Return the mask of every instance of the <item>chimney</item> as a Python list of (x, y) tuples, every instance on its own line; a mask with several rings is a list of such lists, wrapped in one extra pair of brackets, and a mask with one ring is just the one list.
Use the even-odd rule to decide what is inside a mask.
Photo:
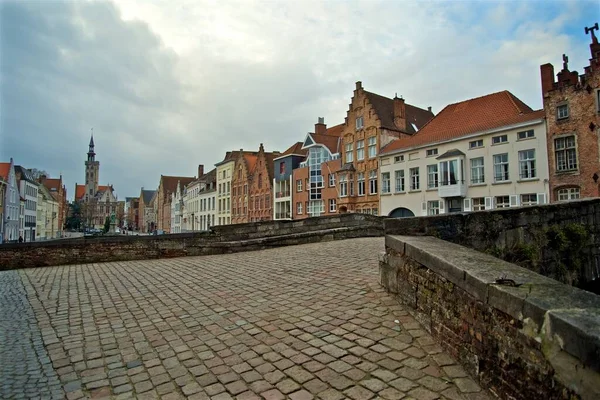
[(432, 112), (432, 107), (430, 106), (428, 106), (427, 109), (429, 112)]
[(394, 119), (394, 123), (397, 128), (403, 131), (407, 130), (406, 129), (406, 113), (405, 102), (403, 98), (398, 98), (396, 94), (393, 100)]
[(198, 165), (198, 178), (199, 178), (204, 175), (204, 168), (203, 164), (199, 164), (201, 165)]
[(264, 148), (263, 143), (260, 143), (259, 150), (259, 152), (262, 151), (264, 152)]
[(356, 90), (362, 89), (362, 83), (361, 81), (357, 81), (356, 84)]
[(542, 96), (545, 97), (545, 95), (553, 89), (554, 81), (554, 69), (552, 64), (548, 63), (540, 66), (541, 80)]
[(323, 116), (318, 118), (318, 122), (319, 123), (315, 124), (315, 128), (314, 132), (317, 134), (325, 134), (326, 130), (326, 123), (325, 125)]

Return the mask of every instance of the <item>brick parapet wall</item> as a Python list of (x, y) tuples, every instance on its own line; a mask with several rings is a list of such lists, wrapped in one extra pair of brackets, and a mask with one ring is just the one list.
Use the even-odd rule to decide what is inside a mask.
[[(600, 198), (534, 206), (502, 209), (478, 212), (447, 214), (433, 216), (396, 219), (389, 218), (384, 220), (385, 234), (418, 236), (429, 235), (516, 262), (546, 276), (598, 293), (600, 289), (600, 205)], [(557, 252), (549, 233), (556, 232), (561, 233), (564, 229), (566, 244), (581, 246), (571, 255), (568, 248)], [(571, 237), (568, 228), (577, 225), (585, 229), (585, 240), (576, 244), (577, 238)], [(573, 270), (571, 276), (562, 272), (561, 261)], [(521, 262), (526, 255), (522, 254), (525, 250), (534, 258), (533, 262)]]
[(54, 241), (4, 244), (0, 246), (0, 270), (57, 265), (148, 259), (228, 253), (257, 250), (274, 247), (360, 237), (383, 236), (382, 218), (363, 214), (346, 214), (336, 216), (311, 218), (299, 221), (270, 221), (213, 227), (211, 232), (199, 232), (153, 236), (111, 236), (70, 239)]
[[(595, 399), (600, 398), (600, 296), (571, 287), (483, 253), (431, 237), (386, 236), (386, 251), (380, 259), (380, 283), (404, 304), (409, 305), (418, 321), (486, 388), (505, 399)], [(508, 285), (495, 282), (502, 277)]]

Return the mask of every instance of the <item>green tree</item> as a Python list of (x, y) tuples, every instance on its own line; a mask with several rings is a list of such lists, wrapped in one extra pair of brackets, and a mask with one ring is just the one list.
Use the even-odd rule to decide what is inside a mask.
[(82, 217), (80, 204), (75, 202), (68, 204), (71, 209), (70, 215), (67, 217), (66, 224), (66, 229), (79, 229), (81, 226), (81, 219)]
[(108, 217), (106, 217), (104, 225), (103, 232), (106, 233), (110, 230), (110, 218)]

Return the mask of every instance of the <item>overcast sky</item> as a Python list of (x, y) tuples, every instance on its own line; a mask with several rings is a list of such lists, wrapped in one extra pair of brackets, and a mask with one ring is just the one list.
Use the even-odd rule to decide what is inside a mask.
[(48, 171), (53, 178), (62, 173), (71, 199), (75, 183), (84, 183), (84, 164), (92, 126), (102, 184), (113, 184), (120, 198), (139, 195), (140, 187), (156, 188), (161, 175), (196, 176), (197, 164), (204, 164), (207, 171), (230, 150), (256, 150), (261, 142), (267, 151), (284, 150), (312, 130), (318, 117), (324, 117), (329, 126), (343, 122), (357, 80), (362, 80), (364, 89), (390, 97), (401, 95), (411, 104), (438, 112), (447, 104), (507, 89), (533, 108), (541, 108), (539, 66), (550, 61), (559, 72), (563, 53), (569, 54), (570, 68), (582, 72), (589, 59), (589, 38), (583, 30), (600, 19), (598, 1), (425, 1), (228, 1), (170, 0), (158, 1), (0, 1), (0, 161), (13, 157), (17, 164)]

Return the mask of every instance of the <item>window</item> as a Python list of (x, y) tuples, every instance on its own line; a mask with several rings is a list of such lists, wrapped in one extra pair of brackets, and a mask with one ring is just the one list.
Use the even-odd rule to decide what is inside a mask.
[(297, 202), (296, 205), (296, 211), (298, 215), (301, 215), (303, 213), (302, 202)]
[(358, 140), (357, 143), (356, 150), (357, 148), (357, 161), (364, 160), (364, 140)]
[(555, 139), (555, 148), (556, 170), (559, 171), (565, 171), (576, 170), (578, 167), (577, 160), (577, 156), (575, 144), (575, 136), (569, 136), (567, 137), (559, 138)]
[(297, 179), (296, 181), (297, 187), (297, 192), (302, 192), (302, 181), (301, 179)]
[(537, 194), (522, 194), (521, 197), (520, 202), (521, 200), (521, 205), (526, 206), (532, 205), (536, 205), (537, 203)]
[(440, 173), (440, 185), (445, 186), (458, 184), (458, 160), (451, 160), (449, 161), (443, 161), (439, 163)]
[(377, 171), (375, 170), (373, 170), (369, 172), (369, 178), (370, 190), (370, 194), (376, 194), (377, 192)]
[(347, 176), (348, 175), (344, 174), (340, 176), (340, 197), (344, 197), (348, 195), (348, 185)]
[(283, 162), (280, 162), (279, 167), (280, 167), (279, 170), (280, 175), (286, 174), (285, 173), (285, 162), (281, 161)]
[(520, 179), (532, 179), (536, 177), (535, 158), (535, 152), (534, 148), (529, 150), (519, 151), (519, 163)]
[(329, 199), (329, 210), (332, 214), (333, 213), (337, 211), (337, 208), (336, 199)]
[(419, 178), (419, 169), (420, 168), (416, 167), (414, 168), (410, 168), (409, 172), (411, 181), (410, 182), (410, 190), (418, 190), (420, 189)]
[(428, 177), (428, 183), (427, 185), (428, 189), (437, 188), (438, 186), (438, 167), (437, 163), (432, 165), (428, 165), (427, 167)]
[(358, 117), (357, 117), (355, 122), (356, 130), (362, 129), (364, 126), (364, 121), (362, 116)]
[(518, 132), (518, 139), (521, 140), (530, 138), (534, 138), (534, 130), (528, 130), (526, 131)]
[(475, 211), (480, 211), (485, 210), (485, 198), (483, 197), (479, 197), (481, 198), (472, 198), (472, 210)]
[(426, 151), (426, 155), (427, 157), (431, 157), (437, 155), (438, 153), (438, 149), (436, 148), (434, 149), (430, 149)]
[(496, 196), (495, 199), (495, 208), (509, 208), (510, 206), (510, 196)]
[(481, 139), (477, 140), (469, 142), (469, 148), (471, 149), (483, 147), (483, 141), (484, 140)]
[(364, 196), (365, 194), (365, 176), (363, 172), (357, 174), (358, 196)]
[(345, 145), (345, 151), (346, 153), (345, 158), (345, 162), (348, 163), (354, 162), (353, 161), (353, 144), (351, 143), (349, 143)]
[(427, 204), (427, 215), (438, 215), (440, 212), (440, 201), (436, 200), (437, 201), (428, 201)]
[(498, 144), (505, 143), (509, 140), (507, 140), (507, 135), (499, 135), (501, 136), (496, 136), (492, 137), (492, 144)]
[(565, 119), (569, 117), (569, 111), (567, 103), (562, 105), (559, 105), (557, 108), (557, 119)]
[(394, 159), (394, 163), (396, 163), (403, 162), (404, 160), (404, 155), (399, 155), (401, 156), (395, 156)]
[(494, 155), (494, 181), (499, 182), (508, 181), (509, 179), (508, 153)]
[(368, 152), (369, 158), (371, 158), (375, 157), (377, 153), (376, 142), (376, 137), (373, 136), (368, 138)]
[(580, 198), (580, 189), (576, 187), (574, 187), (572, 188), (559, 189), (557, 192), (558, 197), (557, 195), (559, 201), (562, 201), (578, 199)]
[(384, 172), (386, 173), (382, 173), (382, 193), (389, 193), (391, 192), (390, 181), (390, 173), (388, 172)]
[(333, 174), (329, 174), (328, 177), (329, 183), (329, 187), (334, 187), (335, 185), (335, 175)]
[(404, 170), (398, 170), (396, 171), (395, 172), (395, 192), (404, 192), (405, 190), (405, 183)]
[(471, 184), (479, 184), (485, 182), (484, 173), (484, 160), (482, 156), (478, 158), (474, 158), (470, 160), (471, 164)]

